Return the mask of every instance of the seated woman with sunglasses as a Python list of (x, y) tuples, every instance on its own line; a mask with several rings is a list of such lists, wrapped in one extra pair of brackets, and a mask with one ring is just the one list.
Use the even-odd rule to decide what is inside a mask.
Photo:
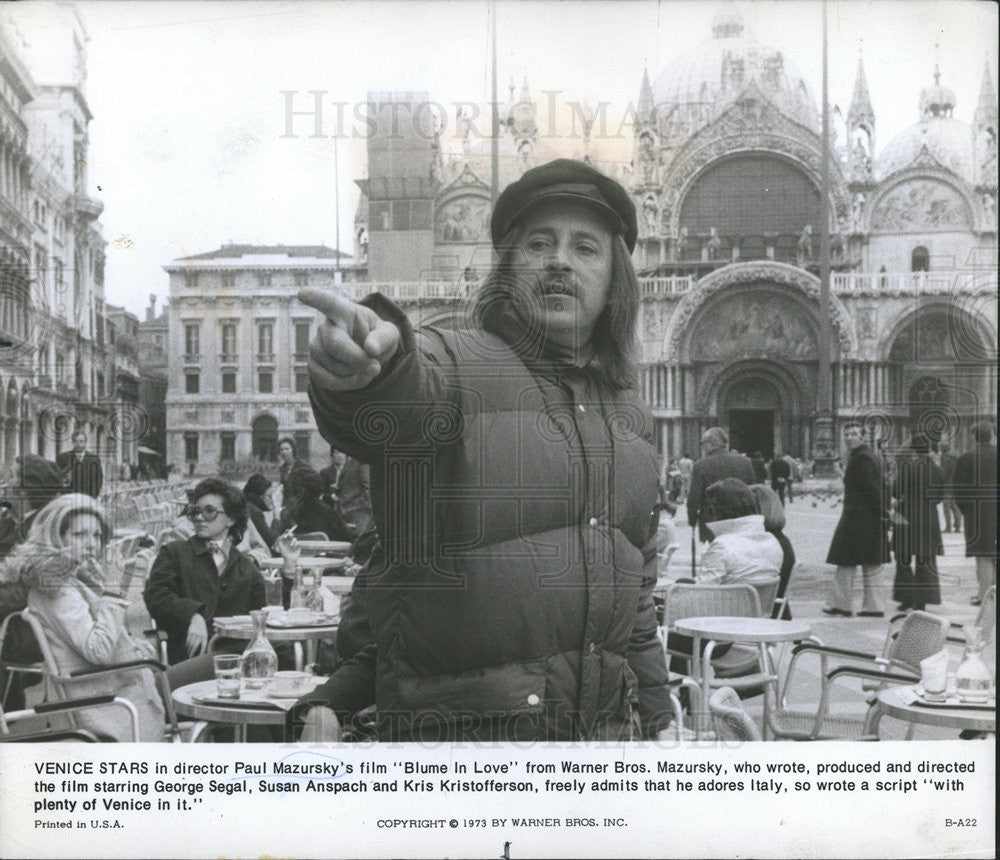
[[(15, 573), (28, 590), (28, 607), (41, 623), (57, 666), (63, 674), (112, 664), (155, 657), (151, 646), (130, 636), (125, 627), (126, 602), (121, 593), (121, 571), (103, 559), (110, 529), (104, 510), (91, 496), (80, 494), (66, 494), (51, 501), (36, 515), (26, 539), (6, 561), (7, 573)], [(151, 673), (146, 669), (134, 669), (73, 681), (66, 691), (75, 699), (110, 691), (127, 699), (138, 709), (141, 741), (161, 741), (164, 728), (164, 707)], [(115, 709), (91, 709), (77, 713), (79, 726), (118, 740), (131, 740), (131, 723), (128, 715)]]
[(201, 481), (189, 494), (190, 503), (184, 512), (194, 525), (195, 535), (185, 540), (177, 540), (164, 545), (154, 562), (144, 593), (144, 600), (151, 616), (168, 637), (168, 660), (172, 664), (203, 653), (212, 634), (213, 618), (245, 614), (265, 606), (265, 585), (257, 563), (237, 549), (247, 525), (248, 509), (244, 496), (237, 488), (220, 479), (211, 478)]

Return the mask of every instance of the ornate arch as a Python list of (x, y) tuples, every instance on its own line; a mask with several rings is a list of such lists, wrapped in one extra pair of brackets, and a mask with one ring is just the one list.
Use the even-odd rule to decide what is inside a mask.
[[(990, 229), (985, 223), (985, 214), (970, 185), (964, 180), (943, 167), (929, 166), (915, 166), (896, 173), (879, 185), (865, 209), (859, 224), (860, 231), (866, 233), (877, 232), (881, 233), (910, 232), (932, 232), (936, 230), (957, 231), (973, 230), (978, 231)], [(915, 226), (909, 231), (905, 228), (893, 227), (877, 228), (873, 227), (873, 216), (882, 204), (905, 185), (921, 180), (935, 182), (944, 185), (959, 197), (964, 207), (965, 224), (960, 225), (926, 226)], [(912, 201), (906, 201), (906, 209), (912, 210)]]
[[(980, 353), (981, 360), (995, 362), (997, 357), (997, 330), (980, 314), (974, 313), (974, 307), (966, 308), (947, 296), (933, 297), (921, 302), (918, 307), (912, 307), (900, 314), (888, 326), (886, 335), (880, 343), (880, 361), (890, 361), (890, 356), (899, 338), (922, 317), (926, 319), (927, 315), (935, 311), (941, 311), (948, 317), (949, 333), (953, 338), (958, 338), (975, 343), (975, 351)], [(990, 299), (995, 302), (995, 290)], [(963, 360), (974, 360), (973, 356)]]
[[(797, 290), (818, 306), (820, 295), (819, 279), (805, 270), (789, 264), (766, 261), (750, 261), (731, 264), (716, 270), (698, 281), (684, 296), (671, 318), (664, 337), (661, 360), (675, 362), (679, 360), (681, 343), (697, 310), (720, 290), (760, 282), (765, 282)], [(841, 357), (857, 353), (857, 337), (852, 320), (840, 299), (831, 292), (829, 298), (829, 312), (835, 328), (835, 336)]]
[(725, 395), (731, 387), (750, 377), (755, 377), (763, 379), (775, 388), (786, 403), (794, 404), (794, 408), (787, 411), (799, 414), (807, 414), (811, 411), (808, 404), (804, 403), (803, 393), (807, 382), (797, 374), (794, 368), (774, 361), (762, 359), (741, 360), (721, 368), (706, 379), (696, 400), (695, 407), (700, 414), (720, 415)]
[[(701, 175), (711, 166), (722, 159), (751, 155), (775, 157), (787, 162), (801, 171), (822, 195), (822, 156), (819, 138), (813, 131), (789, 119), (755, 87), (751, 87), (740, 100), (735, 101), (712, 122), (694, 134), (677, 153), (663, 175), (661, 198), (663, 228), (668, 236), (678, 236), (681, 203)], [(831, 230), (838, 233), (841, 225), (846, 229), (850, 208), (850, 198), (840, 166), (832, 156), (830, 162)]]

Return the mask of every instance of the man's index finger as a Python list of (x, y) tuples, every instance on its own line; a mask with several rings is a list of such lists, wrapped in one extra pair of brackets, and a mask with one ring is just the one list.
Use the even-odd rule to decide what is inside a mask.
[(322, 312), (332, 323), (340, 323), (348, 327), (355, 317), (357, 309), (355, 303), (338, 292), (330, 290), (318, 290), (310, 288), (301, 288), (297, 294), (297, 299), (304, 304)]

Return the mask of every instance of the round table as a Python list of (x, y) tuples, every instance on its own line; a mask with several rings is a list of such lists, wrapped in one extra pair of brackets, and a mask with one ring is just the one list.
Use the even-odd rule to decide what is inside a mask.
[(903, 721), (959, 730), (968, 730), (995, 733), (995, 698), (991, 705), (936, 706), (932, 703), (923, 703), (916, 695), (917, 685), (890, 686), (878, 693), (876, 703), (870, 712), (865, 730), (865, 734), (875, 734), (881, 716), (889, 716)]
[[(349, 563), (349, 559), (342, 557), (333, 558), (320, 556), (301, 556), (296, 563), (300, 568), (312, 570), (339, 569), (346, 567)], [(277, 556), (261, 560), (261, 566), (268, 569), (277, 568), (282, 568), (285, 560)]]
[[(758, 680), (762, 683), (777, 683), (777, 677), (771, 666), (771, 660), (767, 645), (808, 639), (811, 635), (811, 626), (804, 621), (738, 616), (707, 616), (678, 619), (671, 628), (678, 633), (692, 637), (692, 675), (700, 682), (703, 703), (707, 703), (713, 683), (711, 661), (711, 655), (716, 643), (722, 642), (760, 645), (761, 663), (761, 676)], [(764, 696), (764, 710), (763, 735), (766, 740), (768, 728), (768, 696)], [(702, 715), (701, 731), (707, 728), (707, 712)], [(708, 640), (703, 656), (701, 645), (702, 640)]]
[(352, 544), (344, 541), (299, 540), (298, 544), (304, 555), (317, 555), (323, 553), (328, 553), (342, 556), (349, 552)]
[[(291, 641), (294, 649), (296, 669), (302, 671), (306, 663), (316, 662), (316, 644), (320, 639), (335, 638), (338, 630), (338, 623), (296, 626), (273, 626), (269, 624), (265, 626), (265, 635), (268, 640), (274, 642)], [(250, 640), (253, 635), (252, 623), (216, 624), (213, 639), (209, 643), (208, 650), (211, 651), (213, 641), (218, 637)], [(302, 643), (306, 643), (306, 654), (303, 653)]]
[(216, 683), (213, 679), (183, 686), (171, 691), (175, 709), (179, 715), (210, 722), (234, 725), (236, 732), (235, 742), (246, 742), (246, 730), (248, 725), (284, 725), (286, 720), (286, 711), (276, 704), (249, 702), (238, 699), (226, 704), (221, 704), (219, 699), (209, 703), (196, 702), (194, 697), (209, 696), (215, 697), (216, 691)]

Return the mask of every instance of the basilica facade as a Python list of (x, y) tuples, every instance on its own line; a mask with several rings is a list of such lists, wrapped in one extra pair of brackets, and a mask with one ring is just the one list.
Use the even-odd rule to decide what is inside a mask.
[[(567, 149), (540, 132), (539, 108), (526, 83), (503, 110), (497, 175), (500, 189), (530, 167), (558, 156), (581, 157), (620, 181), (634, 195), (641, 230), (633, 259), (640, 275), (642, 364), (639, 387), (656, 420), (658, 444), (665, 459), (695, 453), (702, 429), (717, 424), (728, 428), (735, 449), (809, 457), (815, 455), (817, 418), (829, 409), (836, 425), (861, 419), (871, 437), (901, 444), (918, 429), (965, 449), (970, 424), (996, 415), (997, 271), (997, 101), (988, 67), (978, 94), (967, 94), (971, 124), (955, 116), (959, 101), (932, 66), (925, 87), (914, 92), (914, 123), (878, 146), (878, 123), (860, 61), (849, 111), (834, 122), (827, 173), (831, 271), (829, 301), (822, 307), (819, 275), (823, 147), (819, 106), (810, 85), (780, 51), (749, 38), (737, 13), (728, 11), (715, 19), (710, 39), (675, 58), (654, 78), (643, 72), (634, 111), (630, 159), (604, 152), (581, 111), (581, 132)], [(386, 93), (371, 100), (382, 107), (405, 104), (420, 121), (368, 139), (368, 168), (356, 221), (355, 294), (377, 289), (400, 302), (416, 322), (459, 325), (476, 284), (492, 263), (489, 236), (492, 168), (488, 140), (470, 133), (474, 117), (457, 115), (459, 134), (445, 141), (425, 93)], [(832, 404), (819, 403), (821, 324), (829, 320)]]

